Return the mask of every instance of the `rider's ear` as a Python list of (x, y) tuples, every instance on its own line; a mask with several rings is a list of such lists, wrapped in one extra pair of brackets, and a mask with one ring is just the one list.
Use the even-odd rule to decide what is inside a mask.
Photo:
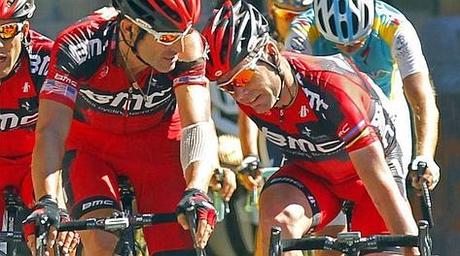
[(280, 61), (279, 55), (280, 53), (277, 46), (275, 42), (270, 41), (270, 42), (267, 43), (266, 48), (266, 52), (272, 59), (274, 64), (279, 65)]
[(121, 32), (125, 35), (125, 39), (129, 42), (126, 43), (132, 44), (130, 43), (134, 41), (135, 26), (132, 22), (126, 19), (122, 19), (124, 20), (121, 20), (120, 25)]

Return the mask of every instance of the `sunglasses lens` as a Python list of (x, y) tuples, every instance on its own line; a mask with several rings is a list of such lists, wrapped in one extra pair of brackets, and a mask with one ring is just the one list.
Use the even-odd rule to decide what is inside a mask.
[(17, 35), (19, 28), (19, 27), (18, 23), (9, 23), (11, 24), (7, 24), (0, 26), (0, 38), (5, 39), (9, 39)]
[(254, 74), (254, 70), (252, 69), (244, 69), (236, 75), (232, 81), (232, 84), (235, 86), (239, 87), (243, 87), (247, 85), (250, 81), (252, 78)]
[(169, 44), (174, 42), (178, 40), (182, 35), (181, 34), (173, 33), (161, 33), (158, 38), (158, 42), (159, 41), (162, 43), (169, 43)]

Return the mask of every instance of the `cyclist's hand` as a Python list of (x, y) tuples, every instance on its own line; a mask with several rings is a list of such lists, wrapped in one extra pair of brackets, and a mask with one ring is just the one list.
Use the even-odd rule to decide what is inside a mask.
[(219, 191), (223, 199), (228, 202), (230, 199), (237, 186), (235, 173), (231, 170), (227, 168), (219, 168), (218, 171), (213, 176), (210, 183), (210, 186), (213, 191)]
[(258, 188), (263, 183), (263, 179), (261, 174), (259, 170), (258, 171), (260, 161), (259, 161), (258, 157), (253, 155), (248, 155), (250, 156), (245, 157), (242, 162), (240, 166), (237, 168), (238, 174), (238, 178), (243, 186), (248, 190), (253, 190)]
[[(433, 159), (425, 156), (417, 156), (410, 165), (411, 172), (409, 173), (411, 181), (413, 187), (420, 190), (423, 182), (426, 181), (429, 189), (433, 190), (439, 181), (440, 177), (440, 168)], [(424, 162), (428, 165), (423, 175), (419, 179), (417, 171), (419, 162)]]
[[(35, 224), (38, 222), (42, 224), (44, 229), (48, 232), (48, 241), (46, 241), (47, 246), (46, 250), (45, 255), (49, 255), (51, 247), (52, 249), (56, 241), (57, 233), (56, 227), (59, 227), (60, 219), (60, 210), (58, 207), (57, 201), (53, 199), (50, 195), (46, 195), (38, 200), (32, 212), (26, 219), (23, 223), (28, 224)], [(31, 251), (34, 253), (35, 251), (35, 238), (34, 241), (31, 245), (33, 246)], [(29, 230), (30, 228), (25, 227), (26, 230)], [(41, 233), (37, 235), (42, 235)]]
[[(80, 236), (78, 232), (70, 231), (67, 231), (63, 232), (59, 232), (58, 234), (57, 241), (57, 245), (58, 243), (61, 254), (61, 255), (68, 256), (74, 254), (78, 245), (80, 242)], [(60, 215), (60, 221), (61, 223), (70, 221), (70, 217), (66, 210), (62, 209), (61, 208)]]
[(216, 221), (216, 211), (213, 206), (211, 201), (205, 192), (201, 190), (193, 188), (191, 188), (184, 191), (183, 197), (178, 204), (176, 210), (177, 219), (179, 224), (187, 231), (190, 227), (186, 215), (187, 210), (192, 209), (196, 210), (196, 217), (197, 222), (195, 235), (196, 247), (200, 248), (204, 248), (213, 231)]

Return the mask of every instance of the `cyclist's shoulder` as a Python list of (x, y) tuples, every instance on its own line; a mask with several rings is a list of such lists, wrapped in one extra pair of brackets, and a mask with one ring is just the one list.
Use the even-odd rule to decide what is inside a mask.
[(87, 16), (82, 18), (73, 24), (72, 24), (66, 28), (57, 36), (56, 43), (66, 46), (67, 45), (76, 45), (79, 43), (87, 43), (92, 39), (97, 38), (102, 39), (111, 37), (110, 30), (114, 30), (118, 21), (118, 13), (115, 9), (106, 7), (98, 10)]
[(39, 32), (36, 31), (31, 29), (27, 35), (28, 39), (28, 43), (30, 48), (30, 52), (33, 54), (40, 54), (49, 55), (53, 46), (54, 42), (53, 40), (47, 37)]
[(345, 76), (350, 74), (354, 74), (357, 72), (353, 68), (350, 60), (349, 60), (341, 54), (337, 54), (325, 56), (316, 56), (297, 53), (293, 52), (289, 52), (285, 51), (283, 55), (294, 69), (299, 72), (304, 76), (312, 76), (321, 77), (325, 75), (332, 74), (336, 74), (340, 76)]
[(104, 61), (107, 54), (112, 45), (111, 41), (116, 38), (117, 25), (118, 21), (118, 12), (112, 8), (102, 8), (72, 24), (61, 32), (56, 39), (52, 54), (56, 59), (55, 63), (57, 68), (65, 70), (76, 75), (84, 70), (90, 69), (95, 70)]
[(373, 32), (379, 36), (383, 40), (389, 44), (392, 44), (394, 39), (398, 35), (396, 34), (405, 33), (406, 28), (412, 28), (412, 25), (406, 17), (400, 11), (388, 4), (380, 1), (376, 1), (375, 10), (375, 15), (374, 19)]

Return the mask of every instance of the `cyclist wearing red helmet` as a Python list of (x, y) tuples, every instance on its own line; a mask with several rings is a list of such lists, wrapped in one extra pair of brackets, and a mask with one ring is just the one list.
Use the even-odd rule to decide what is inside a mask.
[[(218, 86), (232, 95), (242, 109), (258, 126), (267, 139), (279, 147), (288, 158), (288, 162), (266, 182), (260, 197), (259, 231), (256, 255), (268, 255), (270, 228), (277, 225), (283, 228), (284, 239), (301, 237), (308, 232), (320, 230), (337, 215), (344, 200), (354, 201), (351, 230), (360, 232), (365, 236), (382, 233), (405, 234), (417, 234), (417, 227), (405, 195), (405, 182), (399, 171), (403, 167), (401, 146), (395, 135), (394, 112), (386, 96), (370, 78), (358, 71), (352, 63), (341, 55), (319, 57), (286, 52), (280, 53), (275, 42), (270, 38), (267, 21), (254, 7), (242, 0), (234, 5), (227, 1), (209, 22), (203, 33), (210, 47), (207, 75), (210, 80), (217, 81)], [(400, 255), (400, 248), (389, 248), (383, 255)], [(416, 248), (404, 249), (405, 255), (419, 255)], [(284, 255), (302, 255), (301, 252), (291, 252)]]
[[(162, 213), (177, 214), (180, 225), (175, 222), (163, 223), (143, 229), (150, 255), (192, 255), (194, 251), (189, 232), (180, 227), (188, 228), (183, 213), (192, 202), (198, 209), (197, 246), (204, 247), (215, 223), (215, 211), (206, 193), (214, 164), (210, 159), (216, 159), (217, 145), (214, 127), (210, 119), (208, 81), (205, 76), (204, 42), (200, 34), (192, 28), (200, 13), (200, 0), (113, 0), (113, 8), (103, 8), (66, 29), (57, 38), (51, 57), (50, 70), (40, 94), (40, 116), (37, 128), (37, 140), (32, 164), (35, 192), (38, 197), (54, 198), (56, 194), (56, 171), (62, 167), (69, 202), (68, 207), (73, 218), (107, 217), (119, 208), (116, 178), (119, 174), (128, 176), (134, 187), (139, 213)], [(117, 237), (111, 233), (90, 231), (81, 234), (85, 254), (90, 255), (112, 255)]]
[[(36, 8), (34, 0), (0, 0), (0, 7), (0, 178), (0, 191), (4, 191), (6, 187), (11, 186), (17, 191), (26, 207), (31, 209), (34, 205), (34, 198), (30, 168), (32, 152), (35, 138), (34, 134), (38, 113), (38, 94), (48, 71), (49, 59), (53, 41), (35, 31), (31, 30), (29, 21)], [(0, 199), (0, 213), (4, 215), (5, 205), (3, 195)], [(76, 242), (70, 248), (71, 252), (75, 247)], [(26, 234), (32, 233), (32, 230), (27, 229)], [(72, 242), (71, 237), (68, 244)]]

